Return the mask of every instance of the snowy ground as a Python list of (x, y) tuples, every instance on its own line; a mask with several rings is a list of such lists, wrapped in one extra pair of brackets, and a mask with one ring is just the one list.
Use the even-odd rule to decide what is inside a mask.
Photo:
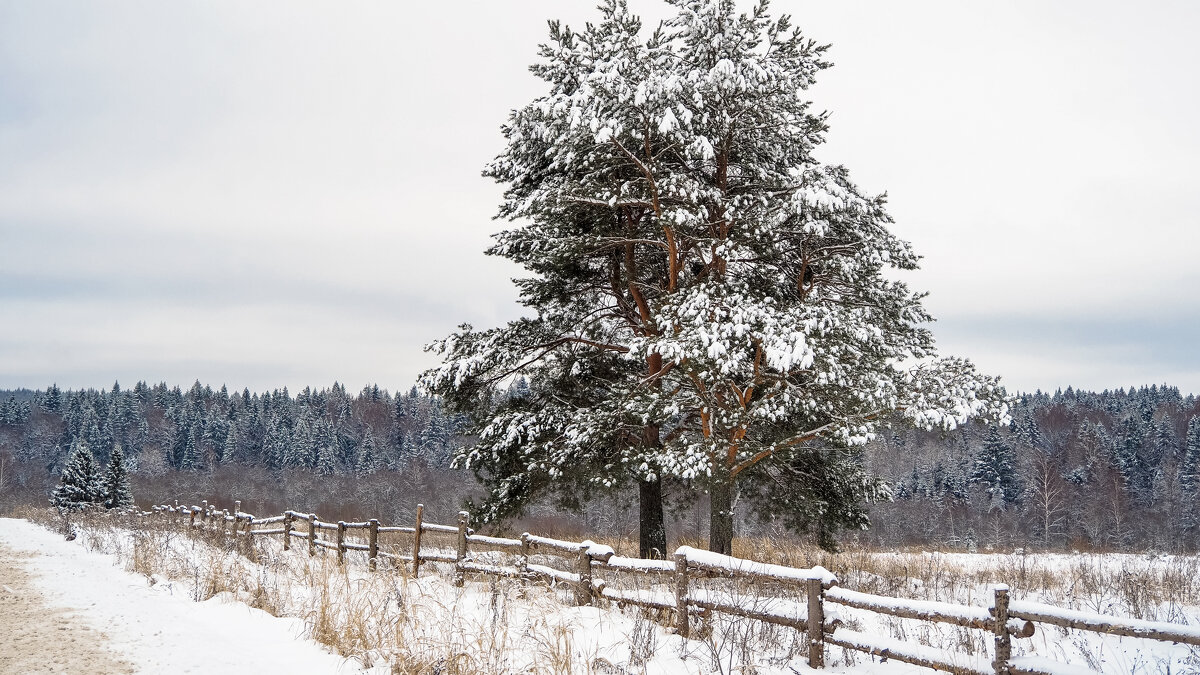
[[(80, 659), (64, 662), (25, 663), (3, 670), (7, 673), (94, 673), (125, 672), (115, 662), (125, 660), (139, 673), (216, 673), (258, 675), (277, 672), (301, 675), (366, 672), (356, 663), (331, 654), (318, 643), (301, 638), (306, 628), (301, 620), (276, 618), (238, 602), (216, 598), (197, 603), (175, 583), (148, 584), (147, 578), (121, 570), (112, 556), (86, 550), (78, 541), (66, 542), (62, 536), (22, 520), (0, 519), (0, 545), (18, 555), (6, 555), (3, 562), (28, 574), (29, 587), (41, 594), (44, 607), (31, 609), (26, 616), (31, 632), (4, 636), (4, 642), (18, 652), (50, 651), (53, 656), (79, 647), (54, 635), (75, 636), (77, 626), (87, 627), (94, 641)], [(52, 626), (65, 616), (57, 610), (66, 610), (67, 628)]]
[[(84, 531), (74, 543), (26, 521), (0, 519), (0, 546), (31, 556), (9, 560), (29, 572), (28, 584), (43, 593), (49, 606), (71, 609), (68, 618), (95, 631), (89, 639), (131, 664), (134, 672), (387, 673), (388, 667), (364, 668), (361, 663), (390, 663), (400, 672), (666, 674), (745, 673), (780, 675), (808, 672), (803, 639), (795, 630), (735, 619), (701, 622), (692, 640), (683, 640), (634, 608), (569, 607), (569, 591), (508, 581), (475, 581), (458, 590), (444, 575), (424, 572), (418, 581), (393, 571), (367, 572), (361, 559), (337, 568), (330, 555), (310, 558), (302, 551), (283, 552), (275, 538), (257, 538), (251, 559), (217, 539), (184, 536), (172, 530), (134, 534), (117, 528)], [(987, 583), (1019, 567), (1029, 589), (1013, 597), (1126, 616), (1200, 624), (1200, 608), (1189, 598), (1140, 597), (1137, 607), (1122, 606), (1121, 580), (1159, 578), (1162, 585), (1173, 571), (1195, 571), (1195, 561), (1153, 556), (1045, 556), (910, 554), (881, 554), (859, 562), (876, 571), (844, 576), (845, 587), (906, 597), (986, 605)], [(1200, 673), (1200, 649), (1046, 627), (1031, 639), (1014, 641), (1014, 655), (1035, 654), (1106, 673), (1173, 674)], [(872, 636), (906, 639), (946, 652), (990, 659), (991, 636), (980, 631), (894, 618), (841, 608), (847, 628)], [(827, 673), (931, 673), (925, 669), (830, 647)], [(237, 600), (266, 607), (291, 619), (276, 618)], [(151, 578), (122, 569), (161, 569)], [(335, 645), (345, 659), (308, 638)], [(1182, 578), (1180, 588), (1194, 589), (1195, 579)], [(1034, 579), (1045, 585), (1045, 591), (1033, 591)], [(96, 672), (48, 669), (40, 672)]]

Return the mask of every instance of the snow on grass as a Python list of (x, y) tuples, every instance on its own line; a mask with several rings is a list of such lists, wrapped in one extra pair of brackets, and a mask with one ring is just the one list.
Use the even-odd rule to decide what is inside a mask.
[[(45, 585), (58, 590), (57, 601), (96, 621), (145, 672), (280, 672), (287, 658), (298, 657), (297, 673), (411, 672), (482, 673), (642, 673), (691, 674), (745, 672), (774, 675), (808, 672), (806, 636), (793, 629), (720, 614), (694, 616), (691, 639), (682, 639), (669, 629), (673, 610), (649, 611), (599, 600), (597, 607), (573, 607), (571, 587), (472, 576), (463, 588), (455, 588), (450, 565), (424, 564), (420, 580), (382, 561), (378, 573), (367, 572), (364, 553), (350, 552), (345, 567), (337, 567), (332, 552), (310, 557), (304, 545), (285, 552), (278, 537), (231, 540), (220, 535), (176, 528), (152, 519), (135, 530), (101, 522), (86, 526), (75, 543), (21, 521), (0, 521), (0, 541), (38, 553)], [(1200, 582), (1186, 576), (1197, 569), (1196, 558), (1145, 556), (1040, 556), (859, 553), (806, 561), (836, 570), (843, 588), (910, 599), (987, 606), (995, 582), (1010, 583), (1015, 601), (1046, 602), (1067, 608), (1200, 626)], [(1013, 640), (1013, 656), (1081, 666), (1107, 673), (1200, 673), (1200, 650), (1177, 645), (1040, 626), (1034, 638)], [(990, 661), (992, 636), (985, 631), (886, 616), (855, 608), (826, 605), (827, 615), (840, 615), (845, 632), (910, 643), (972, 662)], [(708, 579), (694, 581), (692, 593), (749, 608), (803, 607), (800, 590)], [(647, 565), (641, 574), (616, 574), (596, 568), (608, 596), (673, 600), (668, 566)], [(828, 673), (930, 673), (925, 669), (830, 646), (827, 652)], [(480, 555), (479, 563), (502, 563), (502, 553)], [(536, 557), (547, 566), (556, 560), (549, 555)], [(139, 571), (136, 576), (116, 568), (115, 564)]]
[(27, 559), (28, 570), (50, 605), (73, 610), (80, 619), (106, 635), (110, 646), (143, 673), (242, 673), (258, 675), (277, 671), (298, 674), (368, 672), (357, 663), (338, 656), (312, 641), (304, 639), (305, 625), (297, 618), (278, 618), (220, 596), (198, 603), (177, 583), (148, 584), (146, 578), (122, 570), (113, 556), (87, 550), (78, 542), (66, 542), (63, 537), (23, 520), (0, 518), (0, 540), (9, 548), (37, 556)]

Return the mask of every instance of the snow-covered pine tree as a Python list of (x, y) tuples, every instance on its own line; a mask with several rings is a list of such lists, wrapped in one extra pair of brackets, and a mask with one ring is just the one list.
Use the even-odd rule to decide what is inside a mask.
[(364, 425), (365, 427), (362, 440), (358, 447), (356, 467), (355, 468), (357, 475), (362, 476), (366, 476), (375, 473), (379, 468), (379, 461), (375, 438), (372, 429), (369, 425)]
[(109, 509), (130, 507), (134, 503), (123, 451), (120, 444), (115, 444), (111, 453), (108, 465), (102, 478), (101, 485), (104, 495), (104, 506)]
[(1002, 506), (1018, 502), (1022, 492), (1013, 451), (1000, 435), (996, 425), (991, 425), (976, 456), (971, 481), (984, 486), (988, 494)]
[[(962, 359), (938, 359), (919, 294), (893, 279), (889, 269), (915, 270), (919, 257), (889, 231), (883, 199), (860, 193), (842, 167), (821, 165), (811, 154), (826, 128), (824, 115), (811, 113), (802, 93), (826, 65), (822, 48), (792, 28), (788, 17), (771, 19), (765, 2), (739, 16), (732, 0), (668, 0), (679, 12), (647, 37), (622, 0), (606, 0), (599, 20), (577, 33), (555, 24), (535, 71), (551, 90), (514, 114), (503, 129), (509, 145), (486, 172), (509, 187), (499, 215), (527, 222), (499, 234), (490, 253), (510, 258), (534, 274), (518, 283), (523, 301), (536, 316), (480, 333), (468, 328), (433, 347), (446, 362), (424, 376), (424, 383), (468, 412), (506, 378), (525, 373), (533, 392), (595, 362), (619, 358), (636, 365), (634, 377), (597, 383), (599, 392), (574, 408), (498, 411), (479, 420), (480, 445), (459, 457), (467, 466), (506, 462), (528, 482), (551, 480), (581, 466), (605, 468), (591, 480), (608, 483), (622, 466), (641, 479), (667, 474), (708, 484), (711, 500), (710, 549), (728, 553), (733, 533), (732, 506), (739, 478), (760, 464), (820, 461), (823, 447), (862, 445), (883, 417), (898, 409), (917, 426), (951, 428), (975, 414), (1007, 415), (1002, 389)], [(840, 485), (861, 485), (861, 469), (846, 463)], [(612, 429), (626, 429), (638, 420), (642, 434), (614, 435)], [(863, 525), (859, 513), (832, 525)], [(614, 461), (594, 460), (614, 452)]]
[(52, 492), (51, 503), (61, 511), (73, 511), (80, 510), (105, 503), (105, 496), (98, 467), (85, 440), (79, 439), (72, 446), (69, 456), (61, 474), (60, 483)]
[(1180, 483), (1183, 508), (1182, 526), (1185, 533), (1192, 538), (1193, 546), (1200, 542), (1200, 510), (1197, 506), (1200, 502), (1200, 416), (1192, 416), (1188, 421), (1183, 458), (1180, 467)]

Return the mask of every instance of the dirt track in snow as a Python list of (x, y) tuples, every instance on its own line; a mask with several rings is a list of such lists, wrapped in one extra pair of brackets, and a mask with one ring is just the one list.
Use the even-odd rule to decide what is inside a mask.
[(93, 675), (97, 673), (125, 674), (134, 673), (133, 667), (105, 648), (103, 634), (84, 625), (67, 611), (48, 607), (40, 594), (33, 588), (27, 568), (37, 563), (35, 556), (16, 552), (0, 544), (0, 675), (32, 674)]

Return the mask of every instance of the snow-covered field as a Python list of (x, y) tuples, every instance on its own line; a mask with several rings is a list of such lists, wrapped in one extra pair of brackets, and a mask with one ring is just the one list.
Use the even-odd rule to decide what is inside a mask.
[[(720, 616), (700, 621), (691, 639), (684, 640), (634, 608), (569, 606), (567, 591), (512, 581), (470, 581), (460, 590), (433, 567), (417, 581), (393, 570), (369, 573), (359, 559), (339, 569), (330, 555), (310, 558), (302, 551), (285, 552), (271, 537), (238, 547), (209, 535), (189, 536), (165, 527), (133, 532), (109, 526), (85, 528), (74, 542), (26, 521), (0, 519), (0, 546), (33, 555), (17, 559), (52, 606), (66, 608), (138, 672), (309, 673), (754, 673), (769, 675), (808, 672), (803, 636), (791, 629)], [(1015, 580), (1013, 597), (1089, 611), (1200, 625), (1200, 583), (1196, 559), (1164, 556), (1077, 555), (857, 554), (839, 559), (861, 570), (841, 574), (844, 587), (898, 596), (987, 606), (990, 582)], [(1108, 673), (1200, 673), (1200, 649), (1040, 626), (1034, 638), (1014, 640), (1014, 654), (1034, 654)], [(901, 638), (947, 652), (990, 659), (991, 636), (981, 631), (884, 616), (840, 607), (846, 628), (873, 636)], [(829, 647), (826, 673), (928, 673), (933, 671)]]
[[(220, 595), (197, 603), (187, 582), (163, 581), (151, 585), (146, 577), (126, 571), (116, 556), (93, 551), (86, 546), (87, 533), (69, 543), (63, 536), (23, 520), (0, 519), (0, 545), (14, 552), (31, 554), (14, 559), (16, 564), (23, 567), (49, 607), (69, 610), (75, 620), (99, 632), (97, 637), (120, 658), (132, 664), (138, 673), (242, 673), (258, 675), (279, 672), (299, 674), (365, 672), (358, 663), (332, 654), (321, 645), (305, 638), (306, 624), (299, 618), (278, 618)], [(52, 669), (49, 664), (43, 672), (96, 673), (95, 664), (83, 664), (86, 670)], [(32, 648), (16, 643), (15, 649)]]

